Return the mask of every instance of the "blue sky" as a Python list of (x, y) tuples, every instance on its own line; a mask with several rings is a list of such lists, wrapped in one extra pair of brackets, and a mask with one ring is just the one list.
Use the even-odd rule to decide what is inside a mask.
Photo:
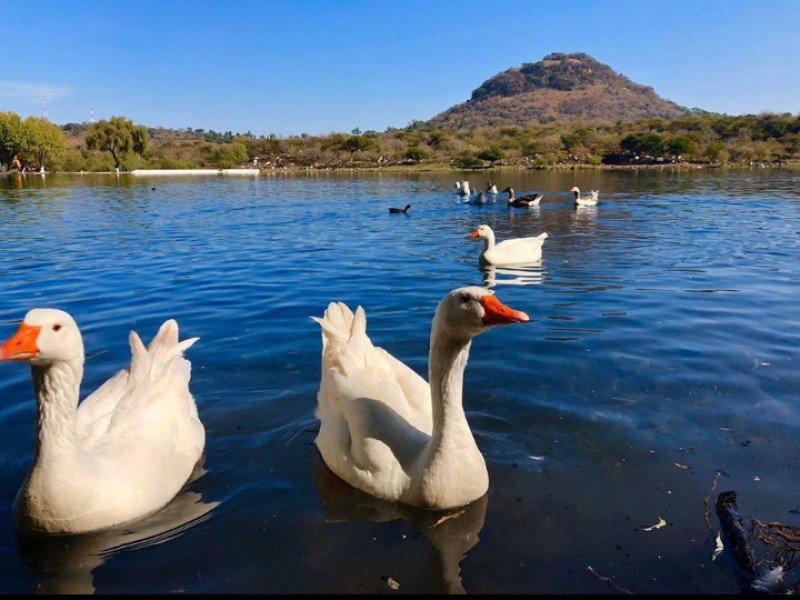
[(42, 116), (44, 98), (51, 122), (88, 121), (91, 107), (96, 119), (122, 115), (144, 125), (281, 135), (403, 127), (414, 119), (427, 119), (470, 96), (472, 90), (501, 70), (537, 61), (550, 52), (585, 52), (638, 83), (652, 86), (659, 95), (682, 105), (727, 113), (800, 112), (800, 0), (339, 0), (129, 1), (47, 0), (1, 3), (3, 66), (0, 76), (0, 110)]

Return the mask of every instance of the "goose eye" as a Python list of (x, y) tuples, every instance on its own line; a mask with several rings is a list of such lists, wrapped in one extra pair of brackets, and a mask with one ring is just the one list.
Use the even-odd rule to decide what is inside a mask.
[(460, 301), (463, 303), (468, 303), (471, 301), (471, 297), (469, 294), (463, 293), (460, 297)]
[(58, 332), (62, 327), (62, 325), (58, 324), (54, 325), (53, 324), (52, 329), (53, 331)]

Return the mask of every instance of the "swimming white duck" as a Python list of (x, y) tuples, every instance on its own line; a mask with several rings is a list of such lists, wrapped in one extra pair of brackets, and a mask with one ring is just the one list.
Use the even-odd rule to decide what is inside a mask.
[(456, 182), (456, 193), (460, 196), (465, 196), (469, 197), (471, 193), (469, 182), (465, 180), (466, 181)]
[(366, 315), (360, 306), (354, 314), (344, 303), (330, 303), (323, 318), (311, 317), (322, 326), (322, 370), (316, 415), (320, 422), (320, 430), (315, 442), (327, 466), (337, 475), (352, 486), (379, 498), (434, 509), (447, 509), (465, 505), (483, 496), (488, 488), (488, 470), (468, 424), (462, 403), (463, 376), (473, 337), (497, 325), (529, 321), (529, 316), (503, 305), (488, 289), (473, 286), (453, 290), (439, 303), (431, 328), (429, 362), (429, 383), (382, 348), (374, 346), (366, 333)]
[(531, 237), (511, 239), (496, 243), (494, 231), (487, 225), (481, 225), (468, 234), (468, 238), (485, 240), (485, 246), (479, 261), (485, 264), (498, 265), (529, 263), (539, 261), (542, 257), (542, 245), (549, 235), (545, 232), (535, 237)]
[(499, 194), (497, 186), (491, 182), (487, 182), (487, 186), (486, 191), (487, 194), (495, 195)]
[(79, 386), (83, 376), (84, 348), (77, 324), (67, 312), (53, 309), (33, 309), (27, 313), (17, 333), (0, 346), (0, 361), (28, 361), (31, 371), (37, 403), (37, 435), (33, 463), (14, 503), (16, 526), (25, 531), (66, 534), (94, 531), (141, 518), (165, 506), (185, 485), (204, 450), (205, 432), (189, 387), (191, 364), (182, 355), (198, 338), (178, 341), (178, 325), (173, 319), (165, 322), (146, 349), (136, 332), (130, 332), (131, 368), (118, 372), (79, 404)]
[(488, 200), (484, 192), (481, 191), (476, 193), (475, 195), (470, 197), (466, 202), (479, 205), (487, 204)]
[(521, 208), (530, 208), (538, 206), (544, 194), (538, 193), (517, 197), (516, 196), (513, 188), (509, 187), (502, 191), (509, 193), (508, 204), (510, 206)]
[(575, 194), (575, 204), (579, 206), (593, 206), (597, 205), (599, 197), (599, 190), (594, 190), (590, 191), (589, 195), (585, 195), (581, 196), (581, 190), (576, 186), (569, 190)]

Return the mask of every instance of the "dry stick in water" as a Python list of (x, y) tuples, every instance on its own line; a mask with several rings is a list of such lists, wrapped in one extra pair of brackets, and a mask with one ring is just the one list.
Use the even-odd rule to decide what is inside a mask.
[(625, 588), (620, 586), (614, 582), (611, 578), (598, 574), (591, 566), (587, 566), (587, 570), (594, 576), (600, 580), (606, 582), (611, 588), (620, 593), (624, 593), (626, 594), (633, 595), (633, 592)]
[[(788, 525), (781, 522), (763, 522), (757, 519), (752, 519), (751, 533), (755, 533), (758, 539), (767, 546), (773, 549), (775, 561), (787, 573), (800, 564), (800, 527)], [(800, 579), (792, 587), (792, 591), (796, 591), (800, 584)]]
[(713, 481), (711, 485), (707, 496), (703, 499), (704, 511), (704, 518), (707, 526), (710, 531), (714, 534), (714, 529), (711, 523), (710, 516), (710, 506), (709, 506), (711, 494), (713, 493), (717, 486), (717, 484), (721, 474), (721, 470), (717, 470), (716, 474)]

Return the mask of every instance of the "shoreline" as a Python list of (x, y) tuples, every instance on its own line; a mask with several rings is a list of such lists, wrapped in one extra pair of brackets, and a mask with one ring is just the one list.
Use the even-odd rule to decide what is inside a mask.
[[(287, 167), (259, 168), (257, 173), (247, 175), (253, 176), (283, 174), (296, 174), (342, 172), (384, 173), (391, 172), (490, 172), (507, 171), (511, 172), (530, 171), (559, 171), (582, 170), (616, 171), (661, 170), (689, 171), (696, 170), (750, 170), (754, 169), (791, 170), (800, 170), (800, 161), (785, 161), (781, 164), (761, 163), (751, 164), (681, 163), (599, 165), (583, 163), (540, 166), (500, 165), (493, 167), (462, 168), (445, 165), (398, 165), (369, 167), (365, 166), (313, 167)], [(32, 172), (2, 171), (0, 176), (25, 176), (72, 175), (76, 176), (95, 175), (130, 176), (133, 171), (60, 171)], [(175, 169), (171, 176), (193, 175), (192, 171), (210, 169)], [(217, 172), (208, 176), (217, 176)]]

